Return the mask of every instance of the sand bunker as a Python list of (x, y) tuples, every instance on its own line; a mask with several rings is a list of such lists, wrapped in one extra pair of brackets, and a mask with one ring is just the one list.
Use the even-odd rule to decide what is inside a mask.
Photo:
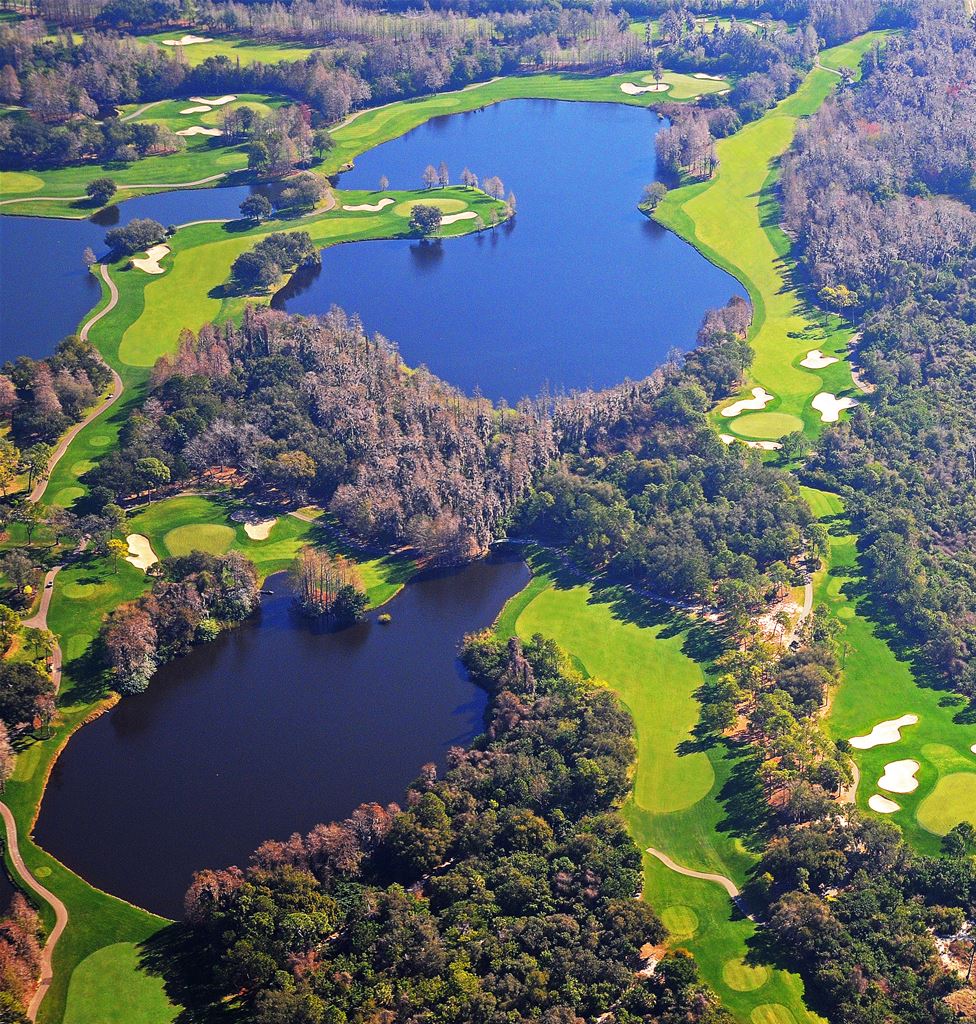
[(213, 108), (203, 105), (205, 106), (194, 106), (182, 109), (178, 112), (182, 115), (192, 114), (197, 113), (208, 112)]
[(126, 537), (126, 541), (130, 554), (124, 559), (134, 566), (145, 571), (159, 560), (152, 548), (149, 539), (143, 535), (137, 534), (131, 534)]
[(251, 540), (262, 541), (267, 539), (273, 527), (277, 521), (276, 517), (255, 522), (246, 522), (244, 526), (245, 533)]
[(730, 445), (734, 443), (737, 439), (732, 435), (723, 433), (719, 435), (722, 442), (726, 445)]
[(763, 387), (754, 387), (752, 391), (753, 398), (740, 400), (722, 410), (721, 414), (726, 417), (734, 417), (745, 411), (762, 410), (770, 402), (774, 400), (774, 396), (765, 391)]
[(824, 368), (838, 361), (836, 357), (827, 356), (818, 349), (814, 349), (807, 353), (807, 355), (800, 363), (800, 365), (807, 368), (816, 369)]
[(163, 40), (163, 45), (172, 46), (183, 46), (214, 41), (208, 37), (202, 37), (189, 34), (178, 40)]
[(355, 212), (359, 211), (378, 212), (388, 205), (392, 204), (396, 201), (390, 197), (385, 197), (373, 204), (345, 205), (341, 208), (345, 211), (350, 211)]
[(885, 766), (884, 773), (878, 783), (878, 787), (889, 792), (907, 794), (915, 791), (918, 786), (918, 780), (914, 777), (920, 766), (919, 762), (911, 759), (905, 759), (889, 763)]
[(976, 754), (976, 744), (973, 744), (970, 748), (971, 752), (975, 754)]
[(133, 266), (147, 273), (155, 275), (164, 273), (165, 269), (160, 266), (159, 261), (172, 251), (168, 246), (160, 244), (152, 247), (148, 249), (146, 257), (142, 258), (133, 258), (131, 262)]
[(211, 106), (220, 106), (238, 99), (236, 95), (226, 95), (213, 99), (209, 99), (197, 96), (190, 97), (190, 101), (194, 103), (207, 104)]
[(868, 804), (869, 808), (879, 813), (886, 814), (893, 813), (901, 809), (900, 805), (895, 802), (884, 797), (879, 794), (874, 794), (869, 799)]
[(771, 451), (782, 449), (782, 444), (774, 441), (752, 441), (741, 438), (737, 438), (732, 435), (723, 433), (719, 435), (721, 441), (727, 445), (731, 445), (738, 441), (750, 448)]
[(918, 716), (914, 714), (906, 714), (897, 719), (885, 721), (875, 726), (869, 734), (850, 738), (851, 747), (862, 750), (871, 749), (876, 746), (898, 742), (901, 738), (900, 729), (906, 726), (917, 724)]
[(203, 135), (216, 137), (223, 134), (222, 130), (215, 128), (209, 128), (202, 126), (194, 126), (175, 132), (180, 136), (188, 136)]
[(463, 220), (475, 219), (478, 215), (473, 211), (467, 211), (459, 213), (442, 216), (441, 225), (444, 226)]
[(625, 82), (620, 85), (620, 89), (624, 94), (634, 96), (647, 93), (659, 93), (668, 91), (670, 87), (669, 83), (657, 83), (646, 86), (639, 86), (632, 83)]
[(726, 81), (725, 77), (706, 73), (702, 73), (693, 73), (692, 77), (699, 80), (720, 81)]
[(822, 422), (836, 422), (839, 418), (840, 412), (858, 405), (857, 401), (849, 397), (838, 398), (833, 394), (826, 392), (820, 392), (812, 401), (812, 407), (821, 414)]

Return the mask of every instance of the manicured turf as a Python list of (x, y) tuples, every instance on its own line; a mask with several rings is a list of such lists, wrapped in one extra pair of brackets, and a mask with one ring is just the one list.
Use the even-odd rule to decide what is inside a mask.
[(922, 827), (937, 835), (943, 835), (955, 826), (965, 821), (976, 826), (976, 773), (970, 771), (946, 775), (941, 778), (932, 792), (920, 805), (917, 812), (917, 819)]
[[(857, 564), (856, 538), (851, 534), (838, 496), (804, 487), (804, 495), (831, 530), (829, 565), (815, 580), (815, 600), (826, 605), (842, 623), (843, 680), (834, 697), (826, 724), (829, 734), (837, 740), (868, 734), (875, 725), (908, 714), (918, 714), (919, 723), (901, 729), (901, 741), (853, 753), (862, 777), (857, 792), (857, 805), (866, 811), (869, 797), (876, 792), (895, 800), (903, 809), (886, 817), (898, 824), (914, 847), (932, 854), (939, 850), (937, 833), (959, 808), (958, 797), (967, 790), (970, 795), (969, 813), (975, 816), (976, 760), (969, 747), (976, 742), (976, 725), (956, 721), (967, 705), (960, 696), (919, 685), (909, 661), (896, 655), (885, 632), (867, 617), (869, 609)], [(888, 794), (876, 788), (886, 763), (907, 758), (916, 759), (921, 766), (916, 776), (920, 784), (913, 794)], [(944, 779), (956, 779), (942, 791), (952, 802), (942, 807), (941, 798), (931, 796)]]
[[(846, 359), (817, 372), (796, 365), (815, 347), (830, 355), (843, 356), (852, 330), (839, 318), (814, 311), (791, 285), (788, 262), (789, 240), (778, 226), (779, 210), (774, 194), (775, 162), (792, 142), (798, 119), (815, 111), (839, 82), (838, 76), (825, 68), (811, 71), (796, 93), (734, 135), (715, 144), (720, 168), (710, 181), (673, 190), (657, 208), (655, 218), (696, 245), (708, 257), (737, 277), (747, 289), (755, 311), (749, 339), (756, 357), (742, 392), (747, 396), (754, 385), (762, 385), (777, 399), (762, 413), (746, 413), (735, 419), (733, 430), (743, 436), (763, 439), (778, 436), (768, 415), (778, 412), (802, 419), (809, 434), (817, 435), (823, 427), (819, 416), (810, 406), (810, 400), (822, 389), (841, 395), (855, 391)], [(838, 59), (847, 64), (866, 51), (884, 35), (871, 32), (842, 47), (823, 52), (822, 59), (827, 65)], [(794, 420), (779, 422), (784, 433), (796, 428)]]
[(177, 556), (186, 555), (193, 551), (200, 551), (217, 555), (226, 553), (234, 539), (234, 531), (231, 527), (219, 524), (207, 524), (193, 523), (173, 528), (164, 534), (163, 541), (164, 548), (170, 555)]
[[(232, 176), (247, 169), (247, 148), (246, 144), (226, 145), (219, 139), (199, 135), (186, 137), (186, 148), (181, 152), (164, 156), (147, 157), (129, 164), (87, 164), (25, 174), (18, 172), (0, 172), (0, 200), (22, 197), (84, 197), (86, 184), (99, 176), (109, 176), (120, 186), (145, 185), (145, 188), (120, 188), (115, 201), (163, 190), (165, 184), (197, 181), (221, 173)], [(164, 124), (174, 131), (195, 125), (217, 125), (221, 111), (244, 105), (263, 113), (282, 103), (282, 99), (262, 94), (240, 94), (238, 101), (203, 114), (181, 115), (178, 111), (194, 105), (187, 100), (173, 100), (153, 105), (135, 120)], [(63, 202), (32, 202), (8, 204), (0, 207), (0, 213), (81, 218), (90, 216), (94, 209), (87, 199), (67, 199)], [(123, 107), (123, 116), (136, 110), (136, 104)], [(37, 179), (39, 185), (27, 179)]]
[[(760, 796), (743, 789), (740, 761), (744, 754), (718, 745), (704, 751), (695, 748), (691, 735), (700, 710), (694, 695), (703, 680), (701, 664), (712, 641), (707, 631), (619, 591), (595, 591), (593, 585), (556, 584), (557, 572), (540, 551), (531, 556), (535, 576), (527, 589), (510, 601), (495, 624), (501, 635), (542, 633), (564, 646), (579, 667), (614, 691), (631, 712), (636, 726), (638, 753), (633, 796), (623, 808), (629, 828), (642, 850), (653, 845), (686, 867), (725, 874), (742, 884), (754, 858), (744, 846), (749, 836), (737, 835), (731, 821), (737, 817), (747, 828), (750, 812), (763, 805)], [(649, 855), (645, 855), (645, 896), (673, 931), (673, 942), (693, 951), (706, 978), (739, 1022), (749, 1022), (755, 1009), (772, 1000), (792, 1007), (798, 1022), (819, 1020), (804, 1008), (801, 981), (795, 976), (770, 969), (767, 981), (761, 977), (765, 964), (752, 965), (750, 946), (756, 926), (736, 913), (725, 892), (715, 884), (677, 875)]]
[(734, 432), (751, 439), (775, 439), (792, 432), (803, 430), (804, 426), (803, 420), (797, 416), (781, 412), (758, 412), (739, 416), (725, 421), (726, 426)]
[[(141, 35), (134, 37), (141, 43), (158, 45), (162, 49), (180, 54), (189, 66), (194, 67), (210, 57), (225, 56), (233, 62), (239, 62), (243, 65), (259, 62), (267, 64), (283, 61), (294, 61), (303, 60), (316, 52), (316, 48), (287, 43), (262, 42), (243, 37), (228, 35), (216, 36), (202, 29), (183, 29)], [(213, 41), (182, 46), (165, 46), (163, 40), (180, 40), (185, 34), (206, 38), (210, 37)]]
[(140, 952), (135, 943), (119, 942), (102, 948), (91, 954), (78, 965), (71, 978), (63, 1024), (158, 1024), (175, 1020), (179, 1010), (170, 1002), (165, 993), (163, 980), (157, 976), (151, 976), (140, 969)]

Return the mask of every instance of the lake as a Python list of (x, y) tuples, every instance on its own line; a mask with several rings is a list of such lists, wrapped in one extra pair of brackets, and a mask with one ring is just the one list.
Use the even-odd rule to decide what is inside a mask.
[(425, 364), (439, 376), (469, 392), (478, 386), (487, 397), (513, 399), (538, 393), (547, 383), (553, 389), (602, 387), (649, 374), (673, 348), (690, 349), (704, 312), (743, 292), (741, 285), (680, 239), (646, 219), (637, 208), (644, 186), (658, 176), (653, 139), (663, 124), (652, 111), (620, 105), (514, 99), (473, 112), (439, 118), (357, 157), (355, 168), (340, 177), (339, 187), (376, 189), (382, 175), (396, 188), (421, 188), (424, 168), (445, 161), (455, 182), (466, 165), (479, 176), (498, 175), (518, 199), (516, 220), (493, 231), (432, 244), (406, 240), (366, 241), (326, 249), (320, 271), (297, 279), (274, 299), (278, 307), (301, 313), (326, 312), (333, 303), (361, 316), (367, 331), (379, 331), (397, 343), (407, 364)]
[(75, 220), (42, 217), (0, 216), (0, 361), (25, 355), (38, 359), (51, 354), (59, 340), (75, 331), (84, 317), (97, 303), (101, 294), (99, 281), (84, 266), (82, 256), (87, 246), (100, 256), (106, 254), (104, 236), (108, 228), (138, 217), (150, 217), (167, 226), (201, 219), (238, 217), (240, 203), (253, 190), (248, 186), (226, 188), (179, 190), (127, 200), (97, 213), (93, 219)]
[(181, 916), (183, 894), (195, 869), (242, 864), (261, 841), (310, 830), (315, 824), (342, 818), (363, 801), (399, 801), (424, 762), (442, 762), (449, 746), (466, 744), (481, 730), (486, 694), (468, 680), (455, 654), (463, 634), (489, 626), (507, 599), (525, 586), (530, 576), (524, 562), (514, 556), (498, 555), (489, 560), (417, 579), (382, 609), (393, 616), (390, 624), (378, 624), (376, 611), (351, 628), (330, 632), (315, 630), (294, 611), (286, 574), (270, 577), (259, 613), (247, 623), (159, 670), (146, 693), (131, 697), (74, 735), (53, 769), (34, 832), (37, 842), (93, 885), (171, 918)]

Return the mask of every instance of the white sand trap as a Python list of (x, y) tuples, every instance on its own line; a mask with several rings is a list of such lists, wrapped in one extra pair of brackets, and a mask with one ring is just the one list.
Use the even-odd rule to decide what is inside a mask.
[(750, 448), (768, 451), (774, 451), (779, 450), (783, 447), (781, 443), (773, 441), (753, 441), (745, 440), (744, 443)]
[(726, 445), (731, 445), (736, 442), (736, 438), (732, 435), (723, 433), (719, 435), (722, 442)]
[(163, 40), (163, 45), (172, 46), (183, 46), (214, 41), (210, 38), (197, 36), (188, 33), (178, 40)]
[(763, 410), (769, 402), (774, 401), (774, 396), (765, 391), (764, 387), (754, 387), (752, 391), (753, 398), (740, 400), (722, 410), (721, 414), (726, 417), (734, 417), (745, 411)]
[(124, 559), (134, 566), (145, 571), (159, 560), (152, 548), (149, 539), (143, 535), (137, 534), (131, 534), (126, 537), (126, 541), (130, 554)]
[(722, 96), (730, 94), (732, 90), (727, 88), (722, 90), (717, 93), (718, 96)]
[(392, 204), (396, 201), (390, 197), (385, 197), (374, 204), (344, 205), (342, 209), (346, 211), (356, 212), (361, 211), (378, 212), (388, 205)]
[(807, 353), (807, 355), (800, 363), (800, 365), (807, 368), (816, 369), (824, 368), (838, 361), (836, 357), (827, 356), (818, 349), (814, 349)]
[(190, 97), (190, 101), (194, 103), (207, 104), (211, 106), (221, 106), (237, 99), (237, 95), (226, 95), (213, 99), (209, 99), (197, 96)]
[(212, 108), (206, 105), (199, 106), (194, 106), (182, 109), (178, 112), (182, 115), (194, 114), (195, 113), (209, 112)]
[(833, 394), (826, 392), (820, 392), (812, 401), (812, 407), (821, 414), (822, 422), (836, 422), (839, 418), (840, 412), (858, 405), (857, 401), (849, 397), (838, 398)]
[(142, 258), (135, 258), (131, 261), (133, 266), (149, 274), (156, 275), (164, 273), (166, 270), (159, 265), (159, 261), (171, 252), (170, 247), (161, 244), (148, 248), (146, 257)]
[(671, 87), (667, 82), (656, 83), (646, 86), (639, 86), (632, 83), (625, 82), (620, 84), (620, 89), (624, 94), (634, 96), (647, 93), (660, 93), (668, 91)]
[(215, 137), (223, 134), (222, 130), (215, 128), (210, 128), (202, 126), (194, 126), (175, 132), (180, 136), (191, 136), (202, 135)]
[(726, 81), (725, 77), (706, 73), (702, 73), (693, 73), (692, 77), (699, 80), (720, 81)]
[(441, 225), (444, 226), (457, 222), (465, 220), (474, 219), (478, 216), (476, 212), (472, 211), (466, 211), (464, 212), (444, 216), (441, 221)]
[(875, 726), (869, 734), (850, 738), (851, 747), (861, 750), (871, 749), (876, 746), (890, 744), (900, 741), (901, 737), (900, 729), (906, 726), (917, 724), (918, 716), (914, 714), (906, 714), (897, 719), (882, 722)]
[(254, 522), (246, 522), (244, 526), (245, 533), (251, 540), (262, 541), (267, 539), (273, 527), (277, 521), (277, 517)]
[(901, 809), (900, 805), (889, 799), (878, 794), (874, 794), (869, 799), (868, 804), (869, 808), (879, 813), (886, 814), (891, 814)]
[(884, 773), (878, 783), (879, 788), (895, 793), (912, 793), (918, 786), (918, 780), (914, 777), (920, 766), (919, 762), (912, 759), (905, 759), (889, 763), (885, 767)]
[(971, 752), (975, 754), (976, 754), (976, 744), (973, 744), (970, 748)]

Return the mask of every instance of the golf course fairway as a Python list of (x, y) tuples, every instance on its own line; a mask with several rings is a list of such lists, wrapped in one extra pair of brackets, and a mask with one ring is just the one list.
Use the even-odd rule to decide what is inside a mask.
[[(581, 670), (615, 692), (635, 720), (638, 754), (633, 794), (623, 809), (630, 831), (643, 851), (654, 846), (685, 868), (724, 875), (741, 887), (755, 858), (743, 843), (749, 829), (748, 808), (762, 807), (762, 794), (742, 790), (746, 773), (737, 770), (748, 753), (721, 744), (698, 750), (692, 734), (701, 710), (695, 696), (704, 679), (702, 663), (718, 650), (708, 627), (637, 598), (620, 588), (603, 590), (559, 578), (558, 568), (540, 551), (531, 556), (534, 579), (526, 591), (511, 600), (495, 626), (502, 635), (519, 634), (523, 639), (539, 632), (562, 646)], [(764, 1019), (813, 1023), (820, 1019), (805, 1008), (801, 979), (753, 959), (749, 948), (757, 926), (737, 910), (724, 889), (715, 883), (679, 875), (646, 853), (644, 895), (672, 932), (672, 944), (691, 950), (698, 961), (703, 975), (738, 1021), (748, 1024)]]
[[(815, 67), (793, 95), (735, 134), (715, 143), (719, 169), (709, 181), (672, 190), (654, 211), (654, 219), (694, 244), (702, 253), (740, 280), (748, 291), (755, 313), (748, 338), (756, 357), (740, 394), (747, 399), (753, 387), (762, 386), (775, 398), (762, 412), (745, 412), (728, 420), (720, 417), (722, 429), (744, 438), (770, 440), (801, 429), (813, 437), (822, 430), (821, 416), (811, 406), (812, 397), (824, 390), (841, 397), (856, 390), (845, 355), (853, 329), (840, 318), (813, 308), (790, 283), (789, 240), (779, 226), (779, 206), (775, 191), (778, 161), (793, 141), (799, 119), (814, 113), (842, 79), (832, 68), (846, 62), (856, 67), (861, 57), (885, 35), (874, 31), (821, 54), (821, 66)], [(798, 365), (815, 348), (840, 360), (816, 371)]]

